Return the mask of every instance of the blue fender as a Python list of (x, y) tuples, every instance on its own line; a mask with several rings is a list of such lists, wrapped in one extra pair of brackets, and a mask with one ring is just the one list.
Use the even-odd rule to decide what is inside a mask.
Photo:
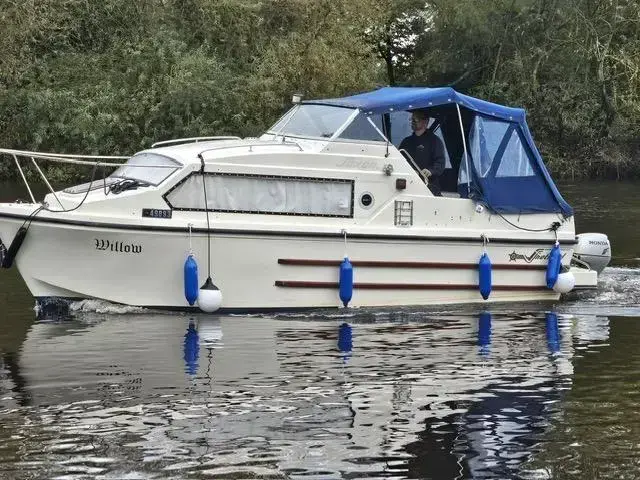
[(549, 289), (553, 288), (558, 278), (560, 272), (561, 266), (561, 258), (562, 260), (559, 244), (556, 242), (549, 255), (549, 256), (546, 274), (546, 284)]
[(184, 265), (184, 291), (185, 297), (189, 305), (193, 306), (197, 300), (199, 292), (198, 279), (198, 269), (197, 264), (192, 254), (190, 254), (187, 258)]
[(340, 299), (345, 307), (346, 307), (352, 298), (353, 292), (353, 268), (351, 263), (346, 256), (342, 262), (341, 261), (340, 268), (339, 293)]

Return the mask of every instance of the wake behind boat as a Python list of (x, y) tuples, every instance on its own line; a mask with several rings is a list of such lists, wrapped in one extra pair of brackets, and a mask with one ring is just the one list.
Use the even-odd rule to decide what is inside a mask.
[[(461, 94), (449, 88), (387, 88), (349, 97), (299, 102), (260, 138), (210, 137), (164, 141), (119, 163), (121, 157), (97, 157), (0, 150), (9, 159), (13, 159), (29, 191), (31, 203), (0, 203), (0, 237), (5, 268), (15, 264), (35, 298), (94, 298), (134, 306), (236, 311), (354, 306), (420, 305), (493, 301), (555, 300), (574, 288), (593, 288), (612, 254), (606, 234), (575, 235), (574, 212), (558, 192), (533, 141), (522, 110), (500, 106)], [(420, 109), (433, 119), (429, 128), (443, 142), (446, 167), (439, 181), (443, 196), (435, 196), (413, 158), (397, 148), (409, 132), (410, 112)], [(92, 182), (54, 192), (39, 167), (38, 160), (93, 165)], [(50, 190), (41, 203), (36, 201), (21, 167), (29, 159)], [(105, 167), (116, 171), (101, 180), (96, 175)]]

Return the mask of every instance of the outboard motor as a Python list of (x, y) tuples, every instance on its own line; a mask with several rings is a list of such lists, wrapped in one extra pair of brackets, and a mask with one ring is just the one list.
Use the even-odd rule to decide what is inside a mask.
[(583, 263), (585, 263), (593, 270), (600, 274), (604, 268), (608, 265), (611, 259), (611, 246), (607, 235), (599, 233), (583, 233), (576, 236), (578, 242), (574, 250), (573, 257)]

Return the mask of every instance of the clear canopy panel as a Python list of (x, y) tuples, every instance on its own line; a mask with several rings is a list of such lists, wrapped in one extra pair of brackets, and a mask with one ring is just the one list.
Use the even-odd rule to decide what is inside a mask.
[[(468, 163), (471, 170), (471, 188), (478, 193), (489, 206), (503, 213), (531, 213), (552, 211), (557, 208), (557, 201), (546, 179), (525, 139), (523, 132), (517, 123), (475, 115), (469, 134)], [(462, 192), (467, 186), (469, 176), (466, 162), (462, 162), (459, 175), (459, 185)]]

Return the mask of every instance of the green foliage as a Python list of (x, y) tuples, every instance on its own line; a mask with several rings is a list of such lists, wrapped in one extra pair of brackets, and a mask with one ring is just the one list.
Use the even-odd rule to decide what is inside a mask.
[[(557, 175), (622, 177), (639, 174), (638, 149), (640, 129), (640, 6), (633, 0), (430, 0), (208, 0), (28, 0), (23, 2), (0, 0), (0, 146), (13, 148), (99, 154), (132, 154), (161, 139), (204, 135), (259, 135), (288, 108), (292, 92), (299, 92), (308, 97), (337, 96), (369, 89), (380, 83), (447, 85), (492, 101), (527, 108), (531, 127), (549, 166)], [(0, 177), (9, 174), (5, 163), (0, 163)], [(65, 170), (51, 173), (64, 177)]]
[[(267, 0), (262, 2), (235, 0), (185, 0), (132, 2), (128, 0), (33, 0), (23, 3), (0, 0), (0, 24), (6, 33), (0, 40), (0, 146), (43, 151), (100, 154), (130, 154), (149, 146), (154, 141), (178, 137), (233, 134), (258, 136), (288, 108), (292, 92), (298, 91), (310, 96), (336, 95), (372, 86), (376, 65), (362, 36), (362, 15), (346, 1)], [(6, 163), (1, 163), (0, 176), (7, 174)], [(48, 172), (64, 176), (58, 169)]]
[(616, 177), (640, 174), (640, 169), (632, 160), (640, 127), (638, 87), (640, 68), (640, 7), (637, 2), (610, 0), (599, 2), (588, 0), (434, 0), (428, 4), (434, 13), (433, 22), (418, 40), (412, 70), (405, 78), (406, 82), (446, 84), (496, 102), (525, 107), (528, 111), (530, 124), (547, 162), (557, 174), (571, 176)]

